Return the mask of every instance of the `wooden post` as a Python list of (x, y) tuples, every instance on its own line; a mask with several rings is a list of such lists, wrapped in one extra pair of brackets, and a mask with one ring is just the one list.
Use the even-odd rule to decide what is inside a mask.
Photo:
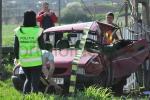
[(2, 58), (2, 0), (0, 0), (0, 66), (1, 68)]
[(94, 20), (96, 20), (96, 3), (95, 0), (93, 6), (94, 4)]

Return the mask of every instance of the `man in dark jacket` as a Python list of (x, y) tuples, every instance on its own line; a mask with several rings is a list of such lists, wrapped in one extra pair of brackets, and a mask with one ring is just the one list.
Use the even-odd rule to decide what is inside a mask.
[(55, 24), (57, 21), (57, 17), (54, 12), (49, 9), (49, 4), (46, 2), (44, 2), (42, 8), (42, 10), (38, 13), (37, 17), (37, 21), (41, 24), (39, 25), (44, 29), (45, 29), (55, 26)]

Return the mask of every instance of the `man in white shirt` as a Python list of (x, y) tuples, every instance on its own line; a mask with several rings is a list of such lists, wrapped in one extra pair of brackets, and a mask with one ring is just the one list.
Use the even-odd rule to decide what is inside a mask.
[(50, 85), (54, 86), (57, 93), (59, 92), (59, 94), (62, 90), (62, 88), (54, 82), (51, 78), (55, 69), (54, 62), (54, 57), (51, 51), (52, 51), (52, 45), (49, 43), (45, 43), (44, 45), (44, 49), (46, 50), (42, 50), (42, 60), (43, 64), (42, 71), (44, 74), (44, 75), (48, 81), (49, 81)]

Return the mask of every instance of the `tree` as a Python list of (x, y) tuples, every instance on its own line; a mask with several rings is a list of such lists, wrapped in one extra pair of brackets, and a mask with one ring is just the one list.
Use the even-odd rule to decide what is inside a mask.
[(70, 2), (72, 3), (68, 3), (64, 9), (62, 11), (62, 15), (61, 22), (66, 23), (70, 23), (81, 22), (90, 21), (90, 17), (88, 17), (88, 16), (84, 10), (79, 2)]

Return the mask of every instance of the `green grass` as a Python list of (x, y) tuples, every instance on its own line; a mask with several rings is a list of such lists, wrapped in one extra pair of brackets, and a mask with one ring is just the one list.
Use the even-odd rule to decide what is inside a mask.
[(90, 97), (91, 97), (95, 100), (96, 100), (105, 99), (103, 100), (107, 99), (111, 99), (113, 96), (111, 90), (108, 88), (99, 87), (99, 88), (91, 86), (89, 88), (85, 89), (85, 94), (84, 92), (85, 96)]
[(17, 28), (17, 25), (2, 25), (2, 45), (5, 46), (12, 46), (14, 41), (14, 29)]
[[(69, 99), (68, 98), (68, 97), (61, 96), (52, 94), (46, 94), (40, 93), (36, 94), (32, 93), (27, 95), (25, 95), (21, 92), (20, 92), (15, 89), (14, 88), (12, 82), (10, 78), (12, 69), (12, 65), (9, 64), (5, 66), (5, 69), (9, 74), (6, 80), (4, 81), (0, 81), (0, 100), (67, 100)], [(120, 97), (116, 97), (114, 96), (112, 91), (108, 88), (99, 87), (95, 86), (89, 86), (91, 87), (87, 88), (83, 91), (78, 91), (76, 95), (69, 98), (72, 98), (70, 99), (69, 100), (136, 100), (134, 95), (134, 97), (132, 97), (132, 95), (127, 96), (123, 97), (124, 96)], [(139, 100), (149, 100), (148, 97), (139, 97), (142, 99), (136, 99)], [(125, 99), (122, 98), (127, 98)]]
[[(134, 98), (130, 97), (114, 97), (110, 89), (106, 88), (98, 87), (100, 88), (93, 86), (92, 86), (88, 88), (81, 92), (82, 91), (78, 91), (76, 95), (77, 96), (67, 97), (51, 94), (47, 94), (39, 93), (37, 94), (33, 93), (26, 95), (25, 95), (21, 92), (19, 92), (13, 88), (13, 86), (11, 81), (10, 79), (5, 81), (0, 81), (0, 100), (149, 100), (148, 97), (144, 97), (140, 99), (135, 99), (135, 96)], [(68, 99), (69, 98), (71, 99)], [(126, 99), (123, 99), (124, 98)]]
[(61, 100), (57, 98), (59, 97), (60, 98), (59, 96), (49, 95), (45, 94), (47, 95), (41, 94), (43, 93), (39, 93), (37, 94), (33, 93), (26, 95), (25, 95), (21, 92), (19, 92), (13, 88), (13, 86), (11, 80), (6, 80), (8, 81), (0, 81), (0, 100), (55, 100), (53, 99)]
[[(23, 100), (21, 99), (28, 100), (64, 100), (68, 99), (68, 97), (58, 96), (60, 95), (46, 94), (40, 93), (36, 94), (32, 93), (27, 95), (23, 95), (23, 93), (19, 92), (13, 88), (13, 86), (11, 81), (10, 79), (6, 81), (0, 81), (0, 100)], [(110, 91), (109, 93), (109, 89), (99, 88), (93, 87), (89, 87), (87, 90), (86, 88), (84, 92), (77, 92), (77, 93), (75, 97), (71, 97), (71, 100), (111, 100), (112, 98), (111, 99), (112, 95)]]
[(7, 84), (4, 82), (0, 81), (0, 88), (1, 92), (0, 90), (0, 96), (1, 100), (21, 100), (21, 93), (20, 93), (13, 88), (10, 83), (8, 84)]

